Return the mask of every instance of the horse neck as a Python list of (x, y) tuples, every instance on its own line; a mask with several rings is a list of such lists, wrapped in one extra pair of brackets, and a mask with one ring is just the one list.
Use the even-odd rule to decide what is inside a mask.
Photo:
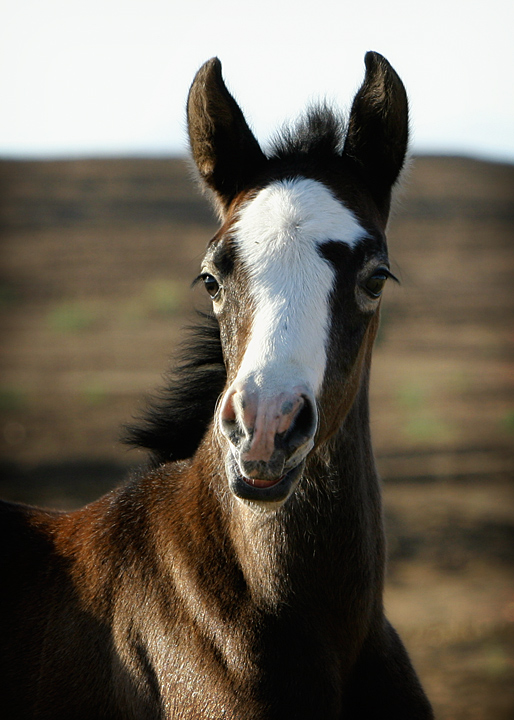
[[(288, 601), (300, 591), (305, 599), (306, 578), (313, 593), (312, 602), (318, 602), (316, 587), (338, 595), (334, 574), (334, 566), (346, 567), (346, 571), (338, 573), (340, 583), (348, 582), (348, 574), (366, 572), (369, 564), (366, 556), (376, 557), (377, 552), (383, 553), (380, 497), (370, 438), (368, 396), (368, 372), (365, 370), (359, 391), (351, 409), (337, 433), (308, 459), (304, 475), (294, 495), (280, 509), (269, 511), (245, 505), (229, 493), (224, 472), (220, 472), (216, 511), (222, 515), (236, 559), (251, 594), (257, 601), (273, 605)], [(349, 556), (355, 563), (348, 563)]]

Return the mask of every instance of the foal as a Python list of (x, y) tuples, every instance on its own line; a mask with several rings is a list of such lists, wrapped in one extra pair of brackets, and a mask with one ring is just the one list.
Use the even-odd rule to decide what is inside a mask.
[(384, 617), (382, 600), (385, 555), (379, 483), (371, 449), (368, 410), (368, 379), (382, 289), (390, 275), (385, 235), (392, 188), (404, 163), (408, 135), (407, 102), (402, 82), (383, 56), (367, 53), (365, 79), (356, 96), (346, 126), (327, 108), (313, 109), (265, 155), (224, 84), (218, 59), (209, 60), (198, 72), (188, 96), (188, 123), (192, 154), (202, 183), (212, 191), (222, 222), (203, 259), (200, 278), (213, 302), (213, 316), (200, 328), (164, 400), (132, 434), (132, 441), (153, 451), (153, 469), (78, 512), (59, 513), (6, 503), (2, 506), (2, 712), (6, 718), (96, 719), (315, 720), (427, 720), (433, 714), (399, 637)]

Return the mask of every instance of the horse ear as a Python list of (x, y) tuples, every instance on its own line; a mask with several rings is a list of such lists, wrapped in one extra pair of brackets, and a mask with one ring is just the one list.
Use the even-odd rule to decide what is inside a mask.
[(193, 158), (202, 180), (215, 194), (223, 212), (238, 192), (248, 186), (257, 172), (266, 163), (266, 158), (250, 129), (238, 105), (227, 89), (222, 78), (220, 61), (216, 58), (212, 58), (201, 67), (194, 79), (189, 92), (187, 110), (189, 139)]
[(361, 175), (381, 210), (387, 214), (389, 210), (391, 189), (398, 177), (404, 163), (408, 141), (408, 102), (404, 86), (399, 77), (386, 59), (376, 52), (368, 52), (365, 57), (366, 74), (362, 85), (353, 100), (343, 154), (355, 162)]

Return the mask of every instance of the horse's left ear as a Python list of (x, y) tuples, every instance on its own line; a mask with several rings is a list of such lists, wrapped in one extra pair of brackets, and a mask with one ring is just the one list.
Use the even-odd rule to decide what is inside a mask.
[(250, 185), (256, 174), (266, 162), (266, 158), (248, 125), (240, 108), (225, 86), (221, 72), (221, 64), (218, 58), (212, 58), (201, 67), (194, 79), (189, 92), (187, 107), (188, 129), (193, 158), (202, 180), (214, 193), (220, 205), (223, 214), (237, 193)]
[(376, 52), (368, 52), (365, 57), (366, 72), (364, 81), (353, 102), (343, 154), (355, 162), (360, 173), (382, 212), (388, 214), (391, 190), (399, 175), (404, 163), (408, 141), (408, 101), (402, 81), (387, 60)]

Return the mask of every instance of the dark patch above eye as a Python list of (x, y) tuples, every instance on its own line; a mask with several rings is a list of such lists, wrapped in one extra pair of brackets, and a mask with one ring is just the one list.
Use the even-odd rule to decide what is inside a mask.
[[(322, 243), (318, 246), (318, 253), (333, 265), (337, 275), (336, 286), (349, 289), (354, 288), (357, 281), (359, 287), (371, 298), (376, 299), (380, 297), (387, 279), (390, 278), (398, 282), (397, 278), (393, 275), (387, 266), (387, 255), (383, 244), (379, 238), (371, 238), (365, 243), (361, 243), (353, 248), (346, 244), (338, 241), (329, 241)], [(374, 269), (368, 271), (364, 277), (365, 268), (374, 265)]]
[(329, 240), (318, 245), (318, 251), (321, 256), (332, 263), (336, 269), (344, 263), (347, 263), (352, 256), (352, 248), (346, 243), (339, 241), (335, 241)]
[(222, 278), (232, 273), (234, 266), (234, 255), (231, 246), (223, 243), (216, 251), (212, 259), (212, 261)]

